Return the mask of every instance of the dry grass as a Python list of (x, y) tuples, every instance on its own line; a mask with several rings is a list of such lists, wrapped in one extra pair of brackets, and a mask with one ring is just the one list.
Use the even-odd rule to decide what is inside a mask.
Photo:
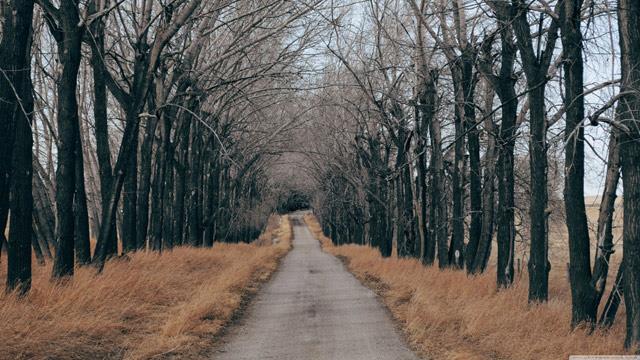
[(377, 250), (364, 246), (351, 245), (336, 247), (322, 233), (316, 219), (312, 215), (305, 218), (311, 230), (322, 243), (325, 250), (346, 262), (350, 270), (364, 283), (376, 291), (401, 325), (410, 342), (426, 359), (511, 359), (515, 360), (536, 359), (567, 359), (570, 354), (623, 354), (624, 324), (624, 314), (619, 314), (620, 319), (609, 332), (596, 331), (591, 337), (583, 330), (570, 331), (570, 297), (568, 285), (561, 277), (553, 277), (550, 283), (550, 292), (552, 297), (548, 303), (540, 305), (528, 305), (526, 281), (521, 280), (511, 289), (497, 293), (495, 282), (495, 270), (491, 269), (485, 275), (469, 277), (462, 271), (441, 271), (434, 267), (425, 267), (416, 260), (392, 258), (382, 259)]
[(0, 295), (0, 359), (81, 359), (112, 358), (141, 359), (174, 357), (183, 358), (201, 357), (213, 344), (214, 340), (249, 294), (256, 291), (258, 284), (268, 279), (290, 247), (292, 231), (288, 218), (283, 218), (277, 231), (280, 241), (275, 246), (259, 246), (255, 244), (217, 244), (211, 249), (178, 248), (160, 255), (148, 252), (135, 253), (127, 260), (116, 260), (108, 263), (103, 274), (96, 276), (92, 268), (79, 268), (73, 280), (65, 285), (56, 285), (49, 282), (50, 266), (34, 268), (33, 291), (23, 300), (11, 295)]
[(281, 227), (281, 221), (289, 221), (287, 216), (280, 216), (276, 214), (272, 214), (269, 218), (266, 226), (264, 231), (260, 235), (254, 242), (256, 245), (265, 246), (269, 246), (275, 244), (279, 242), (281, 237), (291, 236), (291, 234), (279, 233), (282, 231), (286, 231), (287, 226)]

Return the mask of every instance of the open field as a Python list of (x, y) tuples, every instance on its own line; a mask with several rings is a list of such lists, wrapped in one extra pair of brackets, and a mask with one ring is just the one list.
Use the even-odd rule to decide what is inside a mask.
[(342, 259), (359, 280), (378, 293), (401, 326), (413, 347), (427, 359), (511, 359), (516, 360), (567, 359), (570, 354), (623, 354), (624, 324), (624, 312), (618, 314), (618, 320), (614, 327), (607, 332), (597, 331), (591, 336), (581, 329), (571, 332), (569, 327), (571, 312), (569, 285), (559, 272), (553, 273), (550, 282), (550, 302), (540, 305), (528, 305), (526, 271), (511, 290), (496, 292), (495, 269), (490, 269), (483, 275), (469, 278), (464, 271), (440, 270), (435, 267), (424, 267), (416, 259), (382, 258), (377, 250), (364, 246), (351, 245), (335, 247), (328, 238), (323, 235), (315, 218), (309, 215), (305, 220), (326, 251)]
[(230, 244), (216, 243), (212, 249), (181, 247), (165, 253), (140, 252), (131, 254), (128, 260), (110, 260), (102, 274), (96, 276), (94, 268), (80, 268), (69, 284), (54, 284), (49, 281), (51, 265), (34, 267), (33, 290), (23, 299), (18, 299), (13, 295), (0, 294), (0, 350), (0, 359), (65, 359), (114, 358), (137, 359), (162, 358), (201, 358), (211, 346), (214, 340), (248, 296), (256, 292), (258, 285), (268, 279), (290, 247), (292, 234), (290, 221), (285, 215), (280, 222), (273, 220), (261, 238), (279, 238), (278, 244), (266, 246), (255, 244)]

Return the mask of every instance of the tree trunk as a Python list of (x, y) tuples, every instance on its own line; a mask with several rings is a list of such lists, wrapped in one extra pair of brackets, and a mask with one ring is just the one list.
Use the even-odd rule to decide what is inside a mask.
[(547, 34), (544, 50), (534, 50), (530, 26), (527, 17), (529, 9), (523, 0), (512, 0), (514, 8), (509, 12), (513, 18), (513, 27), (527, 80), (527, 86), (529, 105), (529, 117), (530, 139), (529, 143), (530, 187), (530, 207), (529, 211), (530, 219), (530, 257), (528, 265), (529, 275), (529, 302), (536, 302), (546, 301), (548, 297), (548, 274), (550, 270), (550, 264), (548, 260), (548, 220), (547, 205), (548, 201), (547, 186), (547, 123), (545, 115), (545, 88), (548, 80), (547, 73), (550, 65), (558, 35), (558, 22), (556, 18), (552, 18)]
[(546, 123), (544, 105), (544, 86), (539, 85), (547, 81), (542, 78), (537, 78), (527, 86), (530, 90), (529, 96), (530, 110), (530, 140), (529, 144), (530, 160), (530, 236), (530, 257), (528, 266), (529, 274), (529, 301), (535, 302), (540, 301), (546, 301), (548, 296), (548, 274), (550, 270), (548, 259), (548, 249), (547, 198), (547, 158)]
[(456, 63), (452, 65), (452, 70), (454, 81), (454, 91), (456, 99), (454, 115), (455, 134), (454, 153), (454, 162), (451, 180), (453, 204), (452, 211), (452, 230), (450, 247), (448, 248), (449, 265), (457, 269), (462, 269), (464, 266), (464, 234), (465, 230), (464, 217), (464, 173), (465, 141), (464, 96), (461, 78), (460, 59), (458, 58)]
[(190, 153), (189, 170), (189, 196), (188, 217), (189, 241), (192, 246), (202, 246), (202, 226), (201, 198), (201, 193), (200, 178), (201, 174), (200, 167), (200, 156), (202, 139), (200, 134), (197, 133), (198, 127), (194, 121), (191, 126), (193, 127), (192, 133), (196, 135), (192, 138)]
[(52, 258), (51, 248), (55, 251), (56, 245), (55, 240), (55, 220), (54, 207), (52, 197), (48, 192), (50, 191), (45, 184), (43, 179), (45, 170), (41, 166), (38, 161), (34, 159), (33, 164), (34, 171), (33, 180), (33, 190), (34, 206), (33, 213), (34, 221), (39, 237), (39, 241), (43, 242), (42, 247), (43, 252), (48, 258)]
[(517, 100), (514, 87), (515, 79), (511, 76), (513, 60), (510, 61), (511, 66), (508, 72), (509, 80), (501, 83), (503, 84), (498, 91), (502, 107), (502, 119), (498, 141), (499, 145), (498, 168), (498, 199), (497, 222), (497, 281), (498, 287), (508, 287), (513, 283), (514, 277), (515, 222), (515, 214), (514, 187), (515, 183), (514, 170), (514, 152), (517, 127), (516, 123), (517, 111)]
[(186, 186), (187, 181), (186, 176), (186, 172), (189, 149), (188, 145), (189, 141), (191, 127), (189, 121), (183, 121), (178, 130), (176, 136), (178, 142), (175, 181), (175, 187), (173, 221), (173, 240), (179, 244), (183, 244), (185, 237), (185, 208)]
[[(597, 244), (592, 278), (591, 283), (596, 292), (596, 308), (600, 303), (606, 287), (606, 283), (609, 271), (609, 265), (610, 257), (613, 252), (613, 222), (615, 211), (616, 194), (619, 182), (620, 174), (620, 157), (617, 130), (613, 129), (609, 139), (608, 150), (607, 171), (605, 179), (605, 184), (600, 205), (596, 237), (597, 235)], [(619, 109), (616, 109), (616, 119), (619, 119)]]
[(0, 44), (0, 53), (6, 55), (0, 57), (0, 69), (4, 70), (0, 78), (0, 120), (0, 245), (6, 242), (4, 234), (9, 210), (11, 211), (11, 222), (7, 244), (8, 262), (6, 291), (16, 290), (23, 294), (29, 291), (31, 283), (31, 247), (32, 225), (32, 140), (31, 125), (33, 106), (30, 60), (31, 56), (33, 1), (4, 1), (0, 5), (2, 12), (2, 40)]
[[(447, 203), (447, 198), (444, 183), (444, 162), (442, 150), (441, 129), (441, 124), (438, 119), (434, 119), (429, 124), (429, 129), (431, 144), (431, 206), (432, 210), (430, 214), (430, 234), (437, 246), (438, 264), (439, 268), (445, 268), (449, 266), (448, 248)], [(433, 70), (431, 78), (435, 89), (437, 86), (438, 74)]]
[(480, 133), (476, 119), (475, 90), (477, 80), (476, 79), (473, 71), (476, 57), (473, 50), (468, 46), (463, 51), (461, 58), (462, 87), (464, 102), (464, 127), (468, 137), (467, 147), (469, 155), (469, 193), (470, 201), (471, 221), (469, 229), (469, 239), (464, 255), (468, 272), (473, 273), (475, 261), (482, 234), (482, 221), (483, 217), (482, 198), (482, 172), (480, 160)]
[(219, 189), (219, 163), (218, 158), (219, 154), (217, 151), (215, 145), (210, 152), (211, 157), (209, 161), (210, 165), (208, 173), (208, 185), (206, 201), (206, 216), (204, 237), (205, 245), (211, 247), (214, 243), (216, 235), (215, 230), (217, 217)]
[[(138, 186), (137, 211), (136, 218), (137, 219), (134, 249), (143, 249), (146, 247), (149, 224), (149, 195), (151, 191), (152, 161), (152, 152), (158, 120), (154, 117), (147, 118), (145, 135), (140, 150), (140, 182)], [(164, 180), (161, 173), (156, 173), (156, 178)], [(162, 203), (160, 205), (156, 211), (162, 211)], [(153, 196), (160, 196), (158, 194)]]
[[(486, 116), (484, 121), (485, 123), (485, 131), (488, 135), (487, 148), (485, 155), (485, 159), (484, 176), (482, 188), (482, 204), (481, 235), (471, 271), (473, 273), (484, 273), (491, 253), (491, 248), (494, 231), (494, 208), (496, 165), (496, 143), (494, 135), (496, 130), (491, 116)], [(489, 95), (492, 99), (494, 94), (492, 90)], [(492, 111), (490, 105), (488, 111)]]
[[(112, 186), (113, 178), (108, 128), (106, 71), (103, 63), (104, 49), (104, 25), (101, 19), (98, 19), (92, 23), (90, 27), (92, 35), (90, 43), (91, 45), (91, 63), (93, 75), (93, 88), (94, 100), (93, 109), (95, 130), (96, 148), (100, 178), (101, 210), (101, 218), (105, 217), (104, 211), (108, 211), (109, 201), (109, 192)], [(110, 225), (110, 237), (107, 241), (106, 248), (106, 256), (111, 257), (117, 253), (117, 243), (116, 222), (114, 217)], [(89, 11), (95, 12), (95, 7)]]
[[(129, 159), (127, 163), (127, 168), (124, 177), (122, 203), (123, 215), (121, 239), (123, 253), (134, 251), (137, 243), (136, 236), (137, 217), (138, 179), (138, 142), (139, 135), (132, 138), (131, 151), (128, 155)], [(127, 122), (133, 122), (137, 120), (133, 119), (138, 116), (137, 111), (135, 113), (129, 110), (127, 114)]]
[(91, 260), (90, 245), (89, 222), (87, 200), (85, 188), (83, 154), (82, 143), (78, 125), (77, 129), (76, 140), (75, 191), (74, 202), (75, 220), (74, 224), (75, 228), (75, 237), (74, 242), (76, 262), (81, 265), (88, 264)]
[(620, 100), (620, 123), (625, 125), (628, 130), (621, 133), (620, 144), (621, 165), (623, 184), (623, 210), (624, 214), (623, 231), (624, 296), (627, 318), (625, 347), (637, 349), (640, 347), (640, 123), (638, 119), (640, 111), (640, 2), (633, 0), (618, 0), (618, 21), (621, 57), (621, 93), (626, 93)]
[[(32, 220), (33, 203), (32, 192), (32, 147), (33, 143), (31, 130), (33, 107), (32, 86), (30, 75), (31, 22), (33, 11), (33, 3), (26, 0), (23, 4), (11, 3), (5, 10), (14, 18), (6, 19), (14, 24), (5, 23), (3, 30), (15, 31), (16, 38), (12, 38), (7, 32), (3, 34), (8, 37), (7, 43), (3, 43), (0, 49), (4, 50), (6, 46), (18, 52), (13, 53), (17, 60), (15, 64), (22, 67), (16, 69), (11, 86), (16, 89), (14, 95), (8, 97), (13, 106), (10, 111), (15, 134), (13, 138), (12, 165), (10, 188), (11, 195), (9, 204), (11, 217), (7, 247), (8, 260), (6, 290), (11, 291), (15, 290), (22, 295), (31, 289), (31, 246), (33, 233)], [(18, 43), (11, 44), (12, 40)]]
[(569, 241), (570, 264), (569, 269), (572, 299), (572, 317), (571, 324), (574, 328), (581, 323), (586, 322), (592, 324), (596, 321), (597, 309), (595, 288), (591, 285), (590, 243), (584, 196), (584, 129), (583, 125), (584, 115), (582, 42), (582, 37), (580, 25), (581, 17), (582, 0), (565, 0), (560, 6), (560, 25), (563, 48), (563, 60), (565, 87), (565, 95), (564, 100), (566, 112), (565, 143), (565, 181), (564, 192), (566, 219)]
[[(435, 233), (431, 228), (438, 225), (431, 224), (427, 216), (427, 208), (429, 205), (429, 192), (427, 186), (427, 138), (429, 129), (433, 121), (437, 121), (434, 117), (436, 110), (437, 92), (436, 88), (437, 74), (435, 71), (430, 71), (427, 78), (424, 79), (424, 85), (420, 97), (419, 110), (420, 108), (420, 128), (421, 132), (419, 142), (419, 170), (418, 174), (421, 192), (421, 207), (422, 225), (424, 237), (424, 244), (422, 254), (422, 262), (426, 265), (431, 265), (435, 262), (436, 246), (436, 240)], [(432, 204), (431, 213), (435, 211), (433, 202)]]
[(599, 326), (603, 328), (610, 328), (613, 324), (620, 304), (622, 300), (624, 289), (623, 283), (624, 273), (624, 263), (621, 263), (618, 270), (614, 284), (610, 292), (609, 296), (605, 305), (599, 321)]
[(81, 54), (82, 28), (78, 26), (80, 19), (78, 11), (78, 6), (73, 0), (63, 0), (60, 7), (61, 32), (56, 39), (58, 43), (58, 54), (62, 67), (62, 71), (58, 83), (57, 123), (58, 127), (58, 160), (56, 174), (56, 241), (58, 245), (52, 273), (53, 279), (74, 275), (74, 241), (76, 231), (75, 226), (74, 197), (76, 189), (76, 179), (80, 177), (76, 175), (77, 141), (79, 134), (79, 118), (76, 91)]

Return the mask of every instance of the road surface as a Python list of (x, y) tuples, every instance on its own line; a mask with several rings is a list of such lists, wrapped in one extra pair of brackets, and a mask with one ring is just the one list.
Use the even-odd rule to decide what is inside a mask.
[(294, 233), (293, 249), (283, 260), (279, 269), (269, 283), (264, 286), (248, 308), (242, 319), (221, 339), (222, 343), (213, 358), (222, 360), (261, 359), (299, 360), (308, 359), (345, 359), (362, 360), (385, 359), (394, 360), (417, 359), (400, 337), (386, 309), (381, 305), (373, 292), (362, 285), (346, 270), (338, 259), (322, 251), (319, 245), (304, 223), (300, 215), (293, 215)]

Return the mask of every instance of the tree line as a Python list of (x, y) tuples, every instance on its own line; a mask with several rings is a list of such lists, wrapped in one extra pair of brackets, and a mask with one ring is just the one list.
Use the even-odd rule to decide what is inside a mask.
[(51, 261), (53, 281), (70, 278), (77, 266), (94, 266), (100, 272), (109, 258), (141, 250), (164, 252), (178, 245), (211, 247), (216, 241), (238, 242), (255, 239), (281, 196), (268, 171), (294, 123), (289, 101), (305, 76), (304, 64), (321, 28), (316, 10), (322, 1), (146, 0), (142, 1), (82, 0), (6, 0), (0, 6), (0, 173), (0, 248), (7, 247), (7, 291), (28, 292), (31, 285), (32, 253), (40, 264)]
[[(638, 123), (640, 100), (640, 4), (636, 1), (559, 0), (555, 1), (382, 0), (359, 3), (331, 14), (331, 30), (323, 42), (330, 59), (320, 83), (327, 87), (313, 94), (315, 125), (309, 126), (315, 135), (323, 133), (307, 156), (318, 187), (313, 203), (324, 230), (336, 243), (370, 244), (388, 258), (395, 248), (398, 256), (418, 258), (426, 265), (463, 270), (472, 275), (487, 271), (492, 250), (496, 253), (496, 281), (499, 290), (510, 287), (516, 278), (516, 241), (528, 243), (526, 262), (530, 303), (546, 302), (549, 296), (549, 222), (555, 217), (563, 222), (568, 232), (568, 271), (572, 303), (571, 326), (610, 326), (624, 297), (627, 328), (626, 347), (640, 346), (639, 222), (640, 136)], [(594, 242), (585, 206), (585, 177), (594, 177), (584, 169), (592, 166), (599, 156), (606, 168), (599, 175), (602, 185)], [(614, 284), (606, 285), (615, 244), (614, 233), (617, 195), (621, 197), (623, 259)]]

